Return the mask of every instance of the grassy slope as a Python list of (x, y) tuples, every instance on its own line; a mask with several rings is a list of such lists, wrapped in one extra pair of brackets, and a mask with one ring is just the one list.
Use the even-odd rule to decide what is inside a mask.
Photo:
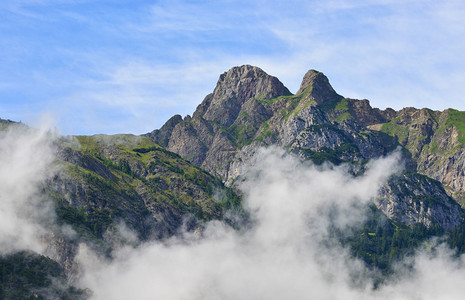
[[(155, 234), (168, 235), (175, 233), (184, 215), (194, 216), (197, 221), (221, 219), (226, 209), (239, 206), (239, 198), (218, 179), (152, 142), (150, 139), (129, 135), (119, 135), (109, 136), (100, 135), (96, 136), (78, 136), (74, 142), (66, 142), (63, 146), (73, 153), (61, 162), (65, 169), (65, 176), (77, 186), (76, 192), (60, 193), (57, 189), (50, 191), (57, 203), (57, 212), (60, 222), (69, 223), (79, 232), (101, 238), (107, 230), (112, 230), (122, 220), (139, 234), (139, 238), (149, 238)], [(76, 156), (79, 158), (77, 163), (71, 163)]]
[[(454, 128), (458, 134), (458, 138), (459, 146), (465, 146), (465, 112), (452, 109), (448, 109), (440, 114), (444, 115), (440, 118), (434, 118), (432, 115), (431, 118), (434, 122), (438, 122), (438, 127), (435, 131), (427, 148), (434, 152), (438, 152), (437, 145), (438, 141), (434, 138), (437, 137), (447, 129)], [(416, 141), (425, 139), (428, 137), (419, 135), (415, 132), (416, 128), (408, 125), (410, 124), (400, 124), (397, 117), (390, 122), (383, 124), (381, 130), (383, 132), (397, 138), (399, 143), (404, 144), (409, 149), (416, 145)], [(406, 142), (409, 137), (413, 141)]]

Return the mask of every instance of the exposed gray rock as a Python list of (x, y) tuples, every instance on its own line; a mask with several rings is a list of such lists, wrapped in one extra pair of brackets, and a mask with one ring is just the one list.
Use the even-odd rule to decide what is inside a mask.
[(45, 254), (52, 259), (59, 263), (63, 268), (67, 277), (72, 283), (75, 278), (79, 277), (80, 273), (79, 267), (75, 260), (75, 258), (78, 252), (78, 244), (77, 240), (72, 238), (68, 237), (61, 233), (51, 231), (48, 235), (42, 237), (42, 241), (46, 248), (45, 250)]
[(312, 125), (314, 126), (309, 126), (300, 132), (291, 145), (291, 149), (302, 148), (309, 149), (313, 151), (317, 151), (325, 147), (333, 150), (350, 141), (348, 139), (341, 131), (334, 128), (335, 127), (328, 126)]
[(439, 182), (420, 174), (409, 172), (405, 172), (399, 176), (393, 176), (379, 191), (378, 196), (375, 200), (376, 206), (380, 209), (390, 218), (407, 224), (418, 223), (422, 223), (428, 227), (434, 224), (439, 225), (445, 229), (451, 229), (463, 223), (463, 219), (460, 206), (453, 199), (448, 196)]
[(309, 70), (304, 76), (302, 82), (298, 91), (295, 95), (302, 95), (305, 97), (310, 97), (315, 100), (317, 104), (325, 104), (327, 105), (338, 101), (344, 97), (337, 94), (332, 87), (329, 82), (328, 78), (322, 73), (315, 70)]
[(240, 67), (236, 67), (221, 75), (213, 93), (206, 96), (202, 103), (198, 106), (191, 119), (177, 123), (168, 139), (167, 149), (176, 153), (211, 172), (224, 176), (228, 171), (230, 163), (243, 143), (252, 141), (261, 125), (273, 115), (272, 109), (266, 106), (261, 102), (281, 96), (290, 94), (289, 90), (276, 78), (267, 74), (259, 68), (245, 65)]
[(167, 149), (176, 153), (188, 160), (197, 165), (201, 165), (205, 159), (208, 148), (201, 140), (197, 132), (192, 124), (187, 122), (183, 122), (176, 125), (169, 140)]
[(350, 112), (360, 124), (366, 126), (374, 124), (384, 123), (391, 120), (397, 116), (397, 112), (390, 108), (388, 108), (385, 110), (381, 110), (377, 108), (372, 108), (368, 100), (365, 99), (361, 100), (351, 99), (347, 98), (348, 107)]
[(465, 199), (465, 177), (463, 169), (465, 165), (465, 153), (464, 134), (456, 126), (465, 123), (465, 113), (449, 109), (442, 112), (425, 109), (417, 109), (411, 108), (405, 108), (398, 112), (397, 116), (388, 123), (376, 125), (376, 129), (396, 137), (400, 144), (404, 146), (410, 153), (416, 164), (417, 171), (439, 181), (446, 187), (446, 191), (460, 203), (463, 204)]
[(330, 120), (328, 118), (318, 107), (314, 106), (308, 106), (303, 108), (297, 113), (292, 114), (286, 119), (282, 120), (280, 125), (276, 124), (275, 127), (278, 127), (278, 133), (280, 138), (278, 143), (283, 146), (290, 146), (301, 132), (310, 127), (315, 125), (322, 124), (330, 124)]
[[(251, 149), (274, 144), (285, 147), (298, 154), (303, 159), (313, 159), (314, 153), (331, 151), (328, 155), (335, 158), (333, 162), (360, 160), (382, 156), (395, 148), (391, 139), (380, 138), (380, 134), (365, 128), (363, 124), (383, 121), (393, 116), (393, 110), (381, 111), (370, 107), (368, 101), (346, 100), (335, 92), (324, 74), (312, 69), (305, 74), (300, 88), (295, 97), (274, 77), (268, 75), (260, 69), (246, 65), (233, 68), (220, 76), (214, 92), (206, 96), (194, 113), (192, 118), (179, 122), (180, 118), (176, 118), (176, 125), (172, 128), (173, 120), (169, 121), (159, 132), (168, 132), (163, 128), (170, 128), (172, 134), (168, 138), (167, 149), (176, 153), (208, 171), (221, 176), (225, 183), (233, 182), (250, 158), (250, 154), (258, 149)], [(356, 116), (363, 116), (365, 121), (358, 122)]]
[(212, 121), (224, 126), (229, 126), (234, 123), (240, 112), (243, 104), (251, 98), (262, 100), (265, 99), (272, 99), (282, 95), (290, 95), (289, 90), (275, 77), (270, 76), (260, 69), (245, 64), (244, 66), (232, 68), (228, 72), (221, 74), (211, 98), (206, 99), (208, 106), (204, 104), (205, 112), (201, 115), (205, 120)]
[(144, 135), (152, 139), (158, 144), (164, 147), (168, 146), (169, 139), (175, 126), (179, 123), (183, 121), (182, 117), (181, 116), (177, 114), (170, 118), (162, 127)]
[[(303, 160), (312, 160), (317, 163), (329, 161), (335, 164), (350, 162), (359, 169), (366, 160), (386, 155), (400, 145), (405, 147), (402, 151), (403, 162), (408, 170), (421, 172), (444, 183), (451, 195), (465, 195), (464, 173), (465, 151), (459, 139), (460, 134), (454, 126), (440, 125), (447, 123), (447, 115), (425, 109), (406, 108), (397, 112), (389, 108), (382, 110), (371, 107), (368, 100), (346, 99), (336, 93), (323, 73), (313, 70), (307, 72), (296, 95), (292, 95), (276, 78), (268, 75), (258, 68), (249, 66), (236, 67), (221, 75), (213, 93), (206, 96), (191, 118), (176, 124), (169, 139), (168, 149), (189, 160), (208, 171), (221, 176), (226, 185), (230, 185), (247, 170), (259, 148), (274, 144), (283, 147), (296, 154)], [(393, 186), (386, 186), (387, 208), (406, 214), (402, 221), (409, 222), (421, 222), (429, 226), (434, 220), (446, 229), (461, 223), (452, 206), (448, 208), (455, 214), (448, 219), (442, 206), (430, 206), (424, 211), (420, 210), (423, 202), (414, 202), (421, 195), (428, 195), (428, 188), (435, 186), (423, 183), (422, 189), (413, 191), (416, 198), (400, 198), (388, 192)], [(431, 190), (432, 195), (441, 201), (451, 201), (435, 190)], [(413, 179), (399, 181), (397, 186), (410, 184)], [(408, 214), (405, 207), (416, 205)], [(389, 209), (384, 207), (389, 216)]]

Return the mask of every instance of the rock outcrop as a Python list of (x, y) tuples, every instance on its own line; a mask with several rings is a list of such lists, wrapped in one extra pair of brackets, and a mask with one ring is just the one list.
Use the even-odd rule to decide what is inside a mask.
[(401, 145), (408, 149), (417, 165), (417, 171), (441, 182), (448, 193), (456, 199), (460, 204), (464, 204), (465, 196), (465, 112), (449, 109), (442, 112), (425, 109), (405, 108), (397, 113), (396, 117), (387, 122), (381, 124), (373, 125), (372, 128), (390, 135), (396, 138)]
[[(267, 74), (259, 68), (245, 65), (240, 67), (236, 67), (221, 75), (212, 94), (208, 94), (193, 114), (192, 118), (188, 117), (181, 121), (179, 117), (173, 117), (160, 129), (146, 135), (161, 145), (166, 145), (167, 149), (176, 153), (200, 167), (217, 174), (226, 175), (229, 170), (229, 166), (243, 145), (253, 139), (262, 124), (273, 115), (272, 109), (266, 105), (267, 102), (278, 97), (291, 95), (288, 89), (276, 78)], [(223, 163), (222, 167), (217, 165), (219, 161)]]
[(275, 98), (279, 96), (291, 94), (287, 88), (275, 77), (269, 75), (257, 67), (253, 67), (248, 65), (243, 65), (245, 66), (232, 68), (227, 72), (220, 75), (217, 85), (212, 95), (207, 97), (194, 113), (194, 117), (199, 117), (226, 127), (231, 126), (236, 120), (240, 113), (244, 112), (243, 107), (250, 99), (261, 100), (266, 100)]
[(455, 200), (448, 196), (439, 182), (419, 173), (405, 172), (399, 176), (392, 177), (379, 191), (378, 195), (375, 200), (375, 205), (391, 219), (405, 224), (422, 223), (428, 227), (434, 224), (438, 225), (445, 229), (452, 229), (463, 223), (463, 211)]
[(368, 129), (364, 125), (385, 121), (394, 115), (393, 110), (383, 111), (371, 108), (367, 100), (360, 101), (344, 98), (336, 93), (323, 73), (313, 70), (306, 72), (297, 95), (292, 95), (277, 78), (268, 75), (258, 68), (245, 65), (233, 68), (220, 76), (214, 92), (206, 97), (190, 118), (181, 121), (179, 116), (172, 117), (160, 130), (145, 135), (195, 164), (222, 177), (227, 184), (231, 184), (241, 174), (243, 167), (259, 147), (275, 144), (284, 147), (297, 154), (304, 160), (311, 159), (318, 163), (328, 160), (334, 163), (367, 159), (382, 156), (395, 148), (395, 141), (387, 135)]
[[(436, 185), (420, 180), (423, 188), (410, 190), (412, 183), (419, 180), (419, 172), (439, 181), (448, 193), (460, 202), (465, 193), (464, 160), (465, 156), (463, 145), (465, 138), (459, 123), (465, 128), (465, 117), (459, 112), (450, 109), (442, 113), (424, 109), (406, 108), (400, 111), (372, 108), (368, 100), (347, 99), (336, 93), (323, 73), (313, 70), (306, 72), (297, 94), (293, 95), (276, 78), (268, 75), (258, 68), (249, 66), (234, 67), (220, 76), (214, 92), (206, 97), (193, 114), (193, 118), (187, 117), (183, 121), (179, 116), (174, 117), (163, 126), (157, 134), (147, 134), (156, 142), (206, 170), (221, 177), (227, 185), (232, 185), (244, 172), (258, 148), (270, 145), (278, 145), (296, 154), (303, 160), (311, 160), (318, 164), (329, 162), (335, 164), (350, 162), (356, 174), (367, 160), (384, 156), (398, 147), (402, 147), (403, 160), (411, 178), (397, 178), (397, 186), (404, 185), (416, 197), (410, 198), (395, 194), (400, 190), (393, 188), (393, 183), (386, 186), (378, 203), (380, 208), (390, 217), (404, 214), (399, 220), (409, 223), (421, 222), (428, 226), (435, 222), (446, 228), (452, 228), (463, 221), (443, 190), (428, 190)], [(438, 205), (426, 209), (417, 201), (420, 196), (429, 194), (440, 202), (448, 203), (443, 207)], [(407, 213), (406, 207), (412, 210)]]

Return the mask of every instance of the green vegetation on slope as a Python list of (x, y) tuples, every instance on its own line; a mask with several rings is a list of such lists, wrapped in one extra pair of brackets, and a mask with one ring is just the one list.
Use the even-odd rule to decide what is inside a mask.
[(393, 265), (398, 260), (414, 253), (415, 249), (428, 239), (434, 236), (440, 236), (444, 235), (444, 231), (438, 226), (431, 226), (429, 229), (422, 224), (418, 223), (409, 226), (394, 222), (386, 217), (383, 213), (374, 206), (370, 206), (367, 210), (366, 219), (362, 226), (349, 228), (342, 231), (339, 229), (333, 229), (332, 234), (340, 240), (342, 244), (348, 246), (354, 256), (363, 260), (368, 266), (381, 270), (384, 275), (391, 274)]
[(335, 117), (333, 117), (334, 120), (340, 123), (346, 120), (351, 119), (353, 118), (349, 111), (348, 101), (344, 98), (338, 102), (337, 101), (333, 111)]
[[(422, 135), (417, 126), (412, 126), (408, 124), (400, 123), (399, 116), (390, 122), (383, 124), (380, 131), (397, 138), (399, 142), (411, 151), (422, 150), (417, 148), (419, 144), (428, 138), (428, 136)], [(438, 142), (446, 137), (437, 134), (443, 133), (446, 128), (453, 127), (458, 131), (458, 140), (461, 145), (465, 145), (465, 112), (453, 109), (449, 109), (441, 113), (446, 115), (444, 117), (436, 130), (435, 130), (433, 138), (427, 147), (433, 153), (443, 152), (438, 149)], [(439, 122), (438, 117), (429, 112), (428, 114), (430, 119), (434, 122)], [(406, 144), (407, 138), (409, 138), (408, 144)]]
[(67, 287), (66, 280), (62, 267), (56, 262), (44, 256), (28, 252), (19, 252), (0, 257), (0, 299), (80, 299), (84, 292), (73, 287)]
[[(416, 223), (409, 226), (399, 223), (394, 222), (388, 218), (372, 204), (366, 211), (366, 218), (364, 222), (361, 226), (354, 226), (343, 230), (333, 227), (330, 232), (332, 237), (337, 239), (343, 245), (349, 247), (352, 255), (363, 260), (369, 267), (380, 270), (383, 276), (388, 276), (394, 274), (394, 264), (407, 256), (413, 255), (417, 249), (423, 246), (432, 247), (429, 243), (431, 238), (439, 238), (439, 242), (444, 242), (450, 247), (455, 250), (457, 255), (465, 253), (465, 224), (449, 231), (445, 231), (439, 226), (435, 225), (428, 227), (420, 223)], [(382, 277), (377, 280), (383, 280)]]
[(394, 137), (397, 137), (398, 141), (400, 144), (404, 144), (409, 134), (409, 130), (407, 126), (390, 122), (382, 125), (381, 132), (382, 132)]
[(349, 107), (348, 108), (348, 103), (346, 99), (341, 99), (340, 101), (336, 103), (336, 105), (334, 109), (340, 111), (348, 111)]
[(271, 99), (259, 99), (259, 101), (263, 104), (268, 104), (270, 105), (278, 101), (278, 100), (285, 99), (292, 99), (297, 97), (294, 95), (287, 95), (285, 96), (279, 96), (275, 98)]
[(325, 162), (329, 162), (335, 165), (338, 165), (342, 163), (352, 162), (343, 158), (344, 157), (351, 156), (360, 154), (358, 149), (355, 144), (349, 142), (343, 144), (339, 147), (333, 149), (326, 147), (322, 147), (317, 152), (310, 149), (302, 148), (297, 149), (308, 159), (311, 160), (314, 164), (320, 165)]
[[(223, 218), (225, 210), (240, 207), (240, 199), (234, 192), (224, 186), (220, 180), (154, 143), (150, 139), (128, 135), (101, 136), (80, 136), (76, 138), (79, 144), (65, 144), (61, 154), (62, 158), (63, 172), (60, 179), (55, 183), (58, 187), (50, 188), (48, 192), (55, 199), (58, 222), (70, 224), (81, 236), (96, 240), (102, 239), (107, 230), (113, 231), (122, 219), (131, 229), (136, 231), (141, 239), (173, 235), (183, 222), (186, 216), (191, 215), (195, 217), (196, 222)], [(62, 185), (69, 186), (64, 192), (59, 190)]]
[(465, 111), (460, 111), (453, 109), (448, 109), (448, 118), (446, 119), (445, 124), (438, 129), (439, 130), (443, 129), (445, 125), (445, 127), (450, 126), (454, 126), (457, 130), (459, 134), (458, 139), (461, 144), (465, 144)]
[(258, 129), (257, 127), (250, 123), (241, 125), (238, 126), (233, 124), (228, 129), (224, 130), (228, 135), (233, 143), (240, 148), (251, 143), (253, 136), (256, 132)]

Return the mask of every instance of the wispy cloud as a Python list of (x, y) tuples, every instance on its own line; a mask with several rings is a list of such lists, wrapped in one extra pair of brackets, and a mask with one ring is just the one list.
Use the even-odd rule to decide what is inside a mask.
[[(298, 19), (291, 22), (278, 22), (290, 25), (283, 28), (277, 25), (271, 24), (271, 29), (285, 43), (294, 44), (289, 60), (299, 61), (301, 66), (310, 66), (315, 67), (328, 74), (337, 91), (346, 96), (369, 98), (379, 107), (392, 106), (399, 109), (406, 105), (415, 106), (427, 105), (436, 108), (444, 108), (444, 97), (448, 98), (449, 104), (463, 109), (460, 93), (456, 90), (464, 78), (465, 62), (457, 59), (465, 47), (463, 40), (457, 36), (465, 34), (463, 23), (459, 22), (458, 16), (465, 8), (463, 4), (451, 1), (441, 2), (407, 1), (409, 2), (388, 1), (362, 2), (333, 1), (318, 5), (317, 14), (307, 11), (314, 21)], [(298, 37), (299, 27), (317, 29)], [(321, 53), (317, 57), (311, 53)]]
[[(7, 85), (0, 90), (1, 97), (12, 103), (42, 103), (59, 111), (74, 111), (85, 114), (85, 109), (76, 110), (75, 105), (97, 103), (103, 107), (90, 114), (99, 118), (83, 132), (98, 132), (97, 124), (106, 123), (105, 132), (121, 129), (122, 119), (113, 120), (104, 113), (103, 104), (109, 109), (127, 117), (123, 123), (129, 132), (146, 132), (149, 124), (141, 125), (137, 119), (149, 120), (157, 104), (166, 112), (153, 124), (151, 130), (162, 125), (161, 119), (177, 113), (191, 113), (207, 93), (211, 92), (219, 74), (236, 65), (253, 64), (278, 77), (294, 92), (298, 89), (302, 77), (309, 68), (318, 69), (326, 74), (337, 91), (344, 96), (370, 99), (375, 106), (383, 107), (424, 106), (440, 109), (450, 106), (463, 109), (465, 63), (461, 58), (465, 48), (465, 25), (460, 21), (465, 11), (465, 5), (460, 1), (357, 1), (337, 0), (321, 2), (317, 1), (214, 1), (198, 2), (176, 1), (139, 1), (130, 5), (81, 1), (40, 1), (28, 4), (24, 1), (2, 6), (18, 9), (39, 16), (37, 20), (21, 14), (0, 25), (6, 32), (0, 39), (2, 67), (0, 78)], [(66, 128), (77, 134), (83, 125), (77, 123)]]
[(0, 179), (2, 183), (0, 187), (0, 254), (10, 253), (22, 250), (31, 250), (41, 252), (43, 248), (40, 237), (47, 232), (44, 226), (53, 222), (54, 214), (51, 203), (40, 195), (39, 190), (44, 181), (52, 175), (52, 169), (51, 165), (54, 158), (53, 154), (51, 134), (48, 126), (44, 125), (42, 129), (28, 129), (21, 126), (12, 126), (7, 130), (0, 131)]

